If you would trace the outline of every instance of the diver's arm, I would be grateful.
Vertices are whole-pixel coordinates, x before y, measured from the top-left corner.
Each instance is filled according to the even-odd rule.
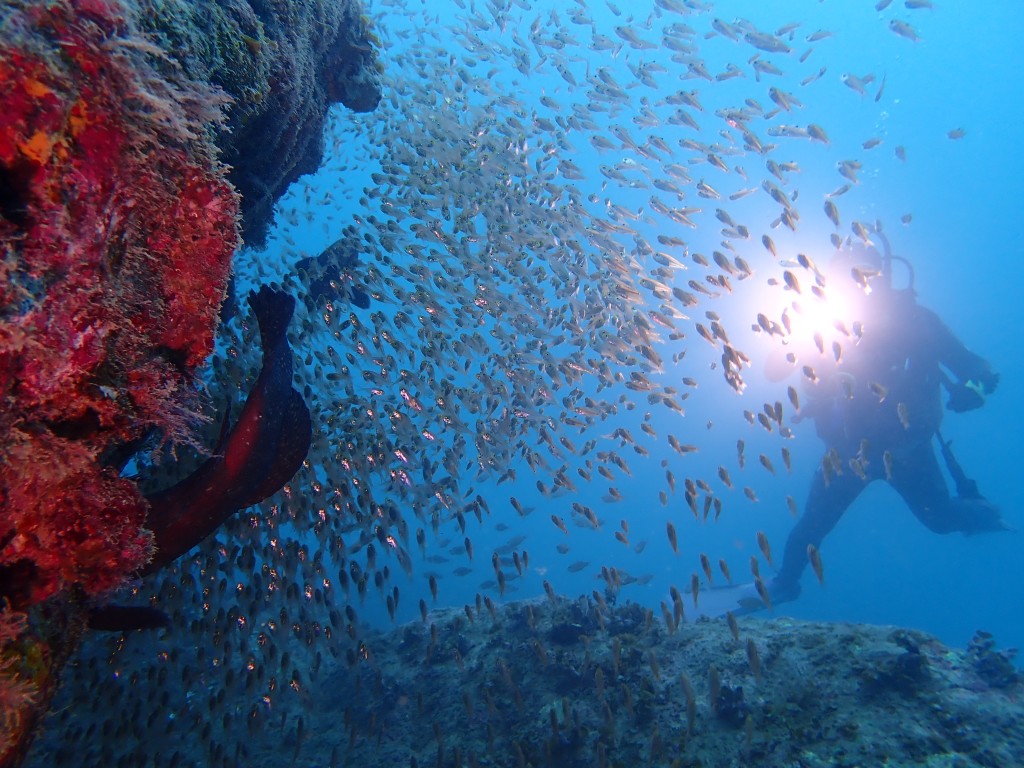
[[[939,361],[945,367],[952,371],[961,383],[976,382],[984,389],[985,394],[991,394],[998,386],[999,376],[992,368],[989,362],[966,347],[933,311],[918,306],[918,320],[927,329]]]

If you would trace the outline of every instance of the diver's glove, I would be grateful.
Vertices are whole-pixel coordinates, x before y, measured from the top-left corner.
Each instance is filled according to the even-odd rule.
[[[960,413],[976,409],[984,405],[985,399],[984,395],[986,390],[983,384],[973,379],[963,382],[959,382],[949,388],[949,397],[946,406],[949,410]]]
[[[985,395],[992,394],[996,389],[1000,379],[999,374],[986,367],[984,370],[967,382],[968,386],[972,381],[980,384],[983,389]]]
[[[999,374],[992,370],[988,365],[984,364],[981,369],[965,381],[961,381],[949,388],[949,399],[946,404],[948,409],[957,412],[963,412],[976,409],[984,405],[986,395],[993,393],[999,384]]]

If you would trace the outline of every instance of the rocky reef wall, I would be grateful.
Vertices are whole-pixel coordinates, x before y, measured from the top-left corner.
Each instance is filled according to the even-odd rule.
[[[324,125],[329,106],[338,102],[357,112],[373,111],[380,99],[381,87],[374,37],[359,2],[316,0],[293,2],[286,0],[206,0],[198,3],[179,0],[148,0],[140,10],[139,24],[190,76],[213,83],[231,97],[224,123],[215,140],[228,167],[228,177],[241,195],[241,232],[246,245],[259,246],[265,241],[275,202],[298,177],[316,170],[322,157]]]
[[[1022,745],[1021,679],[1012,663],[1014,651],[998,651],[992,638],[980,632],[965,651],[952,650],[925,633],[897,627],[805,622],[787,619],[702,620],[673,627],[636,604],[604,605],[589,599],[554,599],[428,613],[422,620],[367,639],[367,658],[323,665],[315,709],[280,715],[296,754],[315,765],[331,754],[339,765],[405,765],[664,766],[676,768],[731,768],[739,766],[855,767],[864,765],[990,767],[1018,764]],[[251,740],[252,765],[270,765],[259,756],[275,753],[268,741]]]
[[[84,625],[85,608],[144,565],[152,554],[145,497],[120,471],[138,450],[193,440],[198,420],[197,371],[210,354],[219,311],[242,232],[258,242],[266,231],[274,201],[297,175],[315,168],[322,153],[322,125],[332,100],[371,109],[379,95],[373,52],[356,2],[208,2],[58,0],[8,3],[0,14],[0,310],[0,595],[0,766],[15,761],[55,688],[59,667]]]

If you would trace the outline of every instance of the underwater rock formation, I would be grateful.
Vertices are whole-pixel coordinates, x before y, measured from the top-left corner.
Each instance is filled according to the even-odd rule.
[[[241,195],[242,237],[250,247],[264,243],[275,202],[293,181],[318,169],[324,150],[324,126],[329,106],[338,102],[357,112],[373,111],[382,94],[374,40],[360,2],[323,0],[146,0],[141,3],[140,23],[190,76],[213,83],[231,97],[224,128],[216,138],[223,159],[230,167],[228,177]]]
[[[0,432],[5,436],[0,446],[0,590],[9,611],[23,611],[71,588],[89,597],[117,586],[151,557],[151,536],[144,528],[146,504],[134,483],[118,474],[126,453],[155,431],[168,440],[187,440],[195,423],[193,373],[211,351],[216,318],[237,243],[237,199],[206,132],[220,120],[223,98],[205,84],[180,76],[168,79],[152,63],[160,53],[139,36],[127,13],[114,2],[80,1],[17,5],[3,17],[0,86],[4,108],[0,121],[0,245],[4,251],[0,287]],[[26,646],[4,647],[4,687],[33,685],[20,699],[2,695],[3,707],[45,702],[53,686],[50,641],[38,636]],[[0,763],[17,742],[26,714],[2,719],[10,729],[0,735]]]
[[[289,690],[271,706],[235,707],[194,667],[181,676],[164,664],[156,674],[164,704],[152,704],[153,724],[112,722],[106,708],[56,707],[32,756],[32,765],[141,763],[158,757],[163,765],[242,764],[255,768],[286,763],[298,766],[502,766],[728,768],[739,766],[800,766],[804,768],[947,766],[990,768],[1017,765],[1024,750],[1024,706],[1020,679],[992,679],[977,659],[1002,654],[986,638],[966,650],[951,649],[925,633],[895,627],[755,618],[702,620],[670,627],[639,604],[584,597],[573,600],[554,595],[550,598],[498,605],[488,598],[463,608],[423,612],[423,619],[384,632],[350,624],[350,610],[332,612],[330,629],[358,637],[358,647],[341,654],[318,650],[312,664],[301,663],[295,643],[281,646],[288,675],[277,681]],[[122,706],[136,696],[152,699],[152,686],[141,676],[98,695]],[[172,637],[159,642],[146,635],[134,637],[137,658],[175,653]],[[110,651],[94,647],[78,663],[109,671]],[[260,676],[238,664],[229,685],[245,689]],[[172,723],[185,719],[198,737],[186,741],[171,735]],[[82,700],[84,681],[75,680],[57,702]],[[131,653],[113,663],[118,669],[132,669]],[[97,742],[81,734],[108,732],[114,737]]]
[[[268,42],[270,88],[238,118],[229,112],[230,131],[218,140],[224,161],[232,167],[228,177],[242,196],[242,238],[248,245],[257,246],[264,242],[275,202],[295,179],[318,168],[324,152],[324,126],[329,106],[338,102],[359,113],[374,110],[382,94],[374,44],[359,2],[334,2],[330,0],[263,0],[251,3]],[[228,83],[223,84],[228,93],[234,95]]]
[[[1,493],[7,511],[0,530],[0,591],[19,609],[36,603],[75,583],[96,595],[119,583],[150,556],[150,537],[141,529],[146,509],[136,486],[119,475],[118,459],[154,429],[170,440],[187,440],[195,423],[193,373],[212,351],[214,326],[237,242],[237,198],[205,134],[219,119],[223,99],[207,86],[186,78],[166,79],[151,64],[154,53],[115,4],[83,1],[26,6],[9,15],[3,26],[3,129],[0,133],[0,178],[4,192],[0,236],[4,251],[0,330],[0,384],[4,396]]]
[[[0,766],[16,760],[53,693],[60,667],[85,626],[85,608],[144,566],[153,554],[153,537],[145,528],[148,505],[134,482],[119,473],[130,457],[156,435],[164,443],[193,443],[199,421],[196,371],[208,358],[239,235],[239,221],[252,232],[263,232],[275,198],[298,174],[314,169],[321,155],[323,118],[331,100],[371,109],[380,95],[357,3],[198,3],[98,0],[9,3],[0,17],[0,281],[0,434],[0,598]]]
[[[742,765],[778,766],[953,765],[966,767],[1015,765],[1024,748],[1024,709],[1020,681],[989,680],[977,664],[978,650],[950,650],[928,634],[894,627],[741,618],[735,636],[724,619],[683,623],[673,632],[638,604],[601,605],[588,598],[549,600],[430,613],[424,622],[363,636],[365,654],[346,663],[325,664],[306,692],[318,705],[289,715],[286,733],[301,725],[306,739],[294,749],[310,764],[324,764],[330,755],[345,755],[338,765],[555,765],[563,767],[659,765],[686,768],[723,768]],[[264,753],[254,741],[252,756]]]

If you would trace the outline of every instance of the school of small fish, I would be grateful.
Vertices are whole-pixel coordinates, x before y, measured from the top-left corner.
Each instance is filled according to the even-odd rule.
[[[884,98],[885,72],[847,72],[827,59],[828,44],[842,31],[810,28],[797,21],[768,30],[743,19],[723,20],[710,1],[658,0],[646,5],[582,0],[556,4],[527,0],[456,0],[447,16],[434,4],[388,0],[369,5],[387,67],[385,97],[375,114],[335,116],[329,138],[340,178],[368,179],[362,190],[299,186],[295,208],[280,210],[282,221],[358,242],[361,260],[344,277],[371,297],[369,310],[354,309],[343,297],[308,297],[314,276],[251,265],[252,280],[275,279],[301,299],[289,337],[296,355],[297,382],[313,418],[313,444],[304,466],[280,495],[238,515],[216,540],[134,590],[172,617],[176,639],[119,641],[117,649],[91,648],[70,688],[111,672],[184,693],[154,695],[119,684],[112,705],[146,735],[139,749],[157,751],[192,731],[206,743],[211,764],[236,765],[240,747],[232,728],[288,720],[300,749],[303,698],[323,665],[338,657],[352,666],[373,655],[360,638],[360,622],[429,622],[433,607],[464,604],[470,621],[509,598],[574,590],[583,577],[598,602],[629,585],[657,584],[665,622],[678,624],[705,589],[745,559],[766,604],[761,568],[777,565],[763,523],[752,524],[743,550],[720,557],[705,551],[704,527],[726,516],[771,508],[786,526],[798,503],[771,484],[790,471],[800,448],[791,423],[800,410],[799,378],[814,382],[857,338],[856,328],[817,335],[808,351],[789,342],[803,309],[828,297],[818,262],[848,240],[869,242],[880,227],[852,204],[879,136],[838,148],[814,99],[826,87],[867,108]],[[209,390],[219,402],[239,402],[259,365],[254,323],[239,317],[224,326]],[[795,377],[754,403],[747,386],[769,349],[784,350]],[[675,574],[645,572],[640,552],[661,547],[678,563]],[[69,724],[65,744],[101,759],[103,746]],[[922,34],[903,17],[882,24],[910,42]],[[291,264],[304,255],[285,238],[271,239]],[[818,581],[825,576],[817,549],[807,554]],[[780,309],[749,304],[767,290]],[[807,230],[826,232],[811,245],[795,246]],[[719,432],[742,429],[722,451]],[[750,644],[750,665],[759,677],[761,661]],[[907,0],[908,13],[933,6]]]

